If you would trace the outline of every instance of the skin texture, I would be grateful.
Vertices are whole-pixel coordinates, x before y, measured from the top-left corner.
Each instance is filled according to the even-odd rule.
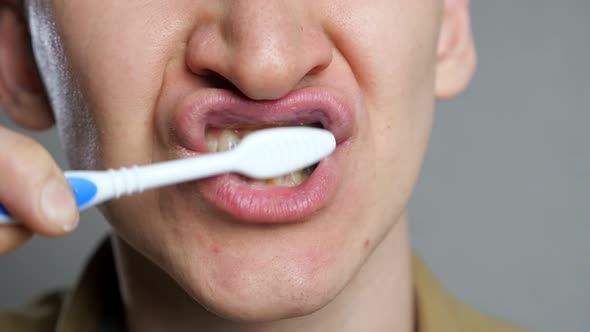
[[[218,331],[292,331],[302,329],[306,331],[411,331],[413,326],[406,211],[430,136],[435,98],[451,98],[467,87],[476,63],[470,31],[467,0],[429,1],[398,0],[192,1],[2,1],[0,34],[12,37],[13,49],[28,55],[32,47],[46,90],[41,88],[34,61],[25,61],[14,52],[0,55],[0,67],[2,104],[15,122],[31,127],[46,127],[54,117],[72,168],[98,169],[156,162],[177,158],[178,145],[171,136],[169,123],[179,100],[193,92],[214,88],[226,88],[261,102],[280,99],[292,91],[308,87],[325,87],[345,98],[354,111],[354,128],[334,197],[318,213],[299,223],[269,227],[242,224],[211,208],[192,187],[174,186],[107,203],[101,209],[114,229],[115,249],[129,331],[189,330],[196,325]],[[41,216],[24,216],[25,227],[0,229],[6,252],[26,240],[27,231],[60,236],[60,231],[47,231]],[[16,91],[33,91],[35,107],[14,103]],[[49,157],[38,165],[54,167]],[[26,21],[30,27],[31,45],[27,36]],[[75,219],[75,212],[61,220]],[[0,160],[1,170],[8,161]]]

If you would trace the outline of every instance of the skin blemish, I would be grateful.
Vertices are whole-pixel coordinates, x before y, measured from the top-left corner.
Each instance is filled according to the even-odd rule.
[[[363,244],[363,247],[365,250],[369,248],[370,241],[367,239],[366,239]]]

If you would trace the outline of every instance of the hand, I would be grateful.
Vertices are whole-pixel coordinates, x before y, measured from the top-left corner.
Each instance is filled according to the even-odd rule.
[[[0,225],[0,256],[20,247],[30,239],[34,233],[52,237],[66,234],[75,228],[79,217],[74,197],[61,171],[49,153],[33,139],[0,126],[0,201],[20,224],[16,225]],[[21,1],[0,0],[0,51],[0,89],[0,108],[17,124],[28,129],[44,129],[53,125],[52,113],[32,55],[30,40]]]
[[[0,127],[0,201],[5,207],[20,224],[16,225],[0,225],[0,255],[7,253],[23,245],[35,233],[52,237],[67,234],[75,228],[78,222],[78,213],[73,194],[62,172],[50,155],[41,145],[28,137]]]

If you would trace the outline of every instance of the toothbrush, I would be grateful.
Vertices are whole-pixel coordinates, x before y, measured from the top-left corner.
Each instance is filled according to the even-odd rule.
[[[140,193],[145,190],[204,178],[231,172],[239,173],[252,178],[263,179],[278,177],[314,164],[331,154],[335,148],[336,142],[331,132],[323,129],[307,127],[281,127],[257,131],[245,137],[237,147],[230,151],[200,155],[195,157],[115,170],[99,171],[66,171],[64,174],[72,189],[79,209],[83,210],[111,199],[116,199],[122,196]],[[0,225],[17,223],[0,202]]]

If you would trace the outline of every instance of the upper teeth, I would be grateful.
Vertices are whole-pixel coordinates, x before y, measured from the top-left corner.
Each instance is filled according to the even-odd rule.
[[[217,151],[219,152],[232,150],[233,149],[240,143],[241,139],[236,133],[231,130],[223,130],[220,135],[219,138],[217,146]]]
[[[207,130],[206,136],[208,147],[210,153],[230,151],[236,147],[244,137],[253,132],[253,130],[231,129],[223,129],[211,128]],[[283,176],[262,181],[257,181],[250,179],[247,180],[256,184],[267,184],[290,187],[300,185],[310,176],[311,172],[309,168],[299,170]]]

